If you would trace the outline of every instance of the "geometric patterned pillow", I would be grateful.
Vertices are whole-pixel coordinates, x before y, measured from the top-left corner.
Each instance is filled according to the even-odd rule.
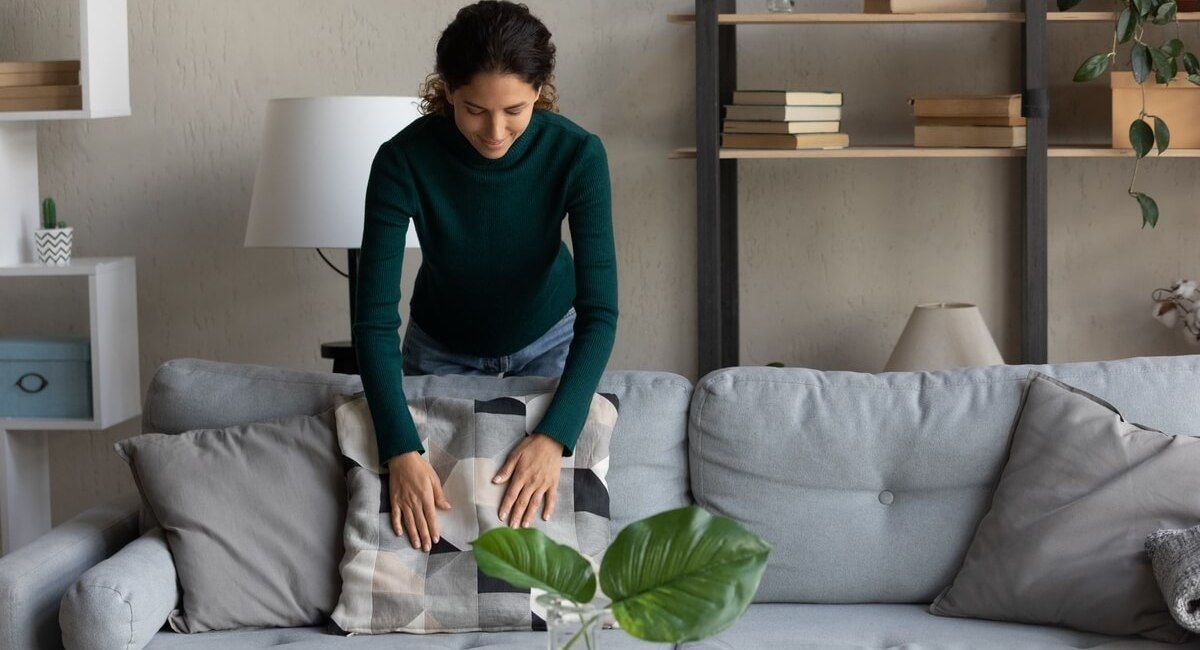
[[[409,398],[408,405],[427,456],[453,508],[436,510],[441,538],[428,552],[414,548],[391,528],[388,474],[380,467],[374,429],[365,396],[338,396],[335,413],[337,434],[347,473],[348,506],[344,531],[344,556],[339,566],[342,583],[341,595],[330,619],[345,634],[466,632],[475,631],[546,630],[544,610],[535,600],[542,590],[513,587],[478,570],[470,542],[489,530],[507,525],[498,518],[498,508],[507,485],[490,481],[513,447],[539,423],[554,393],[541,393],[484,400],[446,397]],[[573,455],[563,458],[555,508],[549,521],[543,520],[540,508],[532,524],[558,543],[572,546],[591,561],[596,569],[611,540],[607,478],[610,438],[618,417],[618,400],[614,394],[595,394]]]

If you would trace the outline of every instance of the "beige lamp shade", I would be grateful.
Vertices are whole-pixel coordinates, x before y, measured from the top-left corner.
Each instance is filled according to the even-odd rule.
[[[261,155],[256,172],[244,242],[246,247],[359,248],[363,237],[365,193],[372,163],[379,147],[420,115],[417,97],[382,96],[331,96],[271,99],[267,106]],[[405,240],[407,249],[420,247],[412,221]]]
[[[977,306],[969,303],[940,302],[920,304],[915,307],[883,371],[927,371],[972,366],[1004,364],[1003,360]]]

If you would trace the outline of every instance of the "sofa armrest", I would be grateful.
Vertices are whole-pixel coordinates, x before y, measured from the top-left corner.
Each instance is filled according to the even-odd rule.
[[[154,528],[88,570],[68,589],[61,602],[59,621],[64,645],[73,650],[137,650],[145,647],[163,626],[180,599],[176,571],[164,534],[160,528]]]
[[[139,516],[141,505],[140,497],[137,493],[117,498],[84,512],[56,527],[38,539],[0,558],[0,650],[62,648],[58,617],[61,599],[66,591],[85,571],[111,555],[138,536]]]

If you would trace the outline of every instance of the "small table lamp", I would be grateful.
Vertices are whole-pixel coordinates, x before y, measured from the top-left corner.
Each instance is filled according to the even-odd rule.
[[[272,99],[268,102],[261,155],[256,173],[244,243],[246,247],[318,248],[337,248],[347,248],[348,273],[342,273],[349,281],[350,321],[353,325],[358,267],[358,252],[363,236],[365,194],[371,166],[379,147],[420,115],[417,97],[361,96],[320,97]],[[351,327],[351,340],[321,344],[322,357],[334,359],[333,372],[357,374]],[[412,222],[406,235],[406,248],[420,248]]]
[[[925,303],[915,307],[884,369],[885,372],[937,370],[970,366],[1004,364],[1003,359],[976,305],[965,303]]]

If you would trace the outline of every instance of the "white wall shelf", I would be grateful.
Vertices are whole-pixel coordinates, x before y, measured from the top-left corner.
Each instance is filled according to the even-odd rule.
[[[38,111],[0,111],[0,121],[29,121],[106,118],[130,115],[127,0],[78,0],[80,4],[79,21],[78,57],[80,62],[79,73],[82,97],[82,109]]]
[[[59,430],[101,430],[127,421],[141,415],[141,386],[139,366],[138,319],[136,288],[136,266],[134,257],[73,258],[68,265],[20,264],[0,267],[0,278],[77,277],[86,278],[88,286],[92,418],[36,418],[0,417],[0,556],[36,540],[51,528],[51,507],[49,477],[48,432]]]
[[[78,41],[71,48],[64,45],[55,59],[79,58],[82,109],[38,111],[0,111],[0,266],[34,261],[33,233],[40,225],[40,195],[38,187],[37,123],[41,121],[109,118],[131,115],[130,101],[127,0],[77,0],[79,4]],[[35,58],[4,50],[4,60],[31,60]]]

